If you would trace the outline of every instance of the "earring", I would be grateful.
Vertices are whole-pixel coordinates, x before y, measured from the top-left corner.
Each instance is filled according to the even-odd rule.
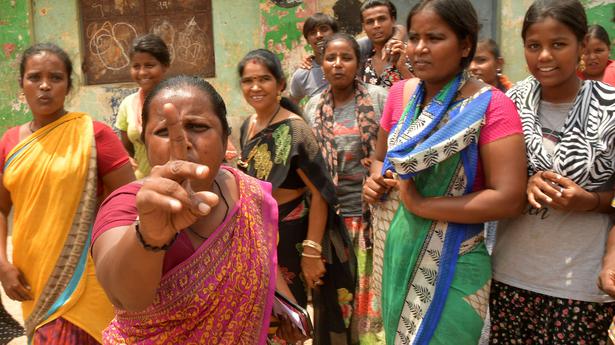
[[[580,59],[578,65],[577,69],[579,72],[583,72],[586,68],[586,66],[584,60],[585,54],[583,54]]]
[[[502,76],[502,70],[501,68],[497,68],[496,71],[496,75],[499,76],[497,77]]]
[[[282,98],[281,93],[280,91],[277,95],[276,99],[278,103],[280,103]]]

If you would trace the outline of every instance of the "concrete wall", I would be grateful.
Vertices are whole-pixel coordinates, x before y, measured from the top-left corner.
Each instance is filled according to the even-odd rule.
[[[2,32],[0,46],[5,40],[5,31],[24,31],[19,27],[32,25],[32,42],[51,41],[63,47],[69,54],[75,67],[74,80],[74,88],[68,98],[67,109],[85,111],[96,118],[110,123],[122,98],[135,90],[136,85],[132,83],[86,86],[79,67],[82,63],[80,33],[77,1],[38,0],[31,2],[24,0],[11,1],[1,0],[0,5],[0,28]],[[260,27],[259,3],[253,0],[212,0],[213,14],[213,24],[216,66],[216,77],[208,79],[222,95],[227,104],[232,126],[238,129],[242,117],[250,111],[240,92],[236,68],[237,61],[250,50],[261,46],[262,38]],[[2,99],[0,111],[5,115],[0,120],[0,131],[4,132],[6,128],[29,120],[30,116],[24,103],[18,101],[19,91],[16,68],[20,52],[30,44],[30,38],[24,38],[25,44],[20,44],[9,59],[0,59],[0,95],[7,95]],[[13,8],[17,11],[22,11],[30,6],[32,11],[31,23],[21,23],[23,18],[14,19],[9,16],[8,10]]]
[[[84,86],[81,71],[81,43],[77,0],[0,0],[0,45],[3,50],[0,56],[0,132],[11,126],[28,121],[30,117],[24,102],[19,96],[20,92],[17,82],[19,53],[32,42],[52,41],[58,44],[69,53],[75,65],[74,86],[67,103],[67,109],[86,111],[96,118],[110,123],[123,97],[134,91],[136,87],[133,83]],[[239,60],[250,50],[261,47],[267,47],[283,58],[283,65],[289,76],[309,49],[301,33],[302,22],[311,14],[320,11],[336,16],[335,9],[343,8],[355,0],[303,0],[299,6],[288,8],[276,6],[272,0],[212,0],[214,41],[216,64],[216,77],[208,79],[221,93],[227,104],[231,125],[235,130],[235,142],[241,122],[252,110],[244,101],[239,88],[236,66]],[[507,63],[504,71],[513,80],[520,80],[527,74],[520,35],[520,29],[524,14],[532,0],[500,0],[496,15],[501,23],[497,36]],[[582,0],[586,6],[590,22],[603,24],[610,31],[611,37],[615,39],[615,26],[610,21],[613,12],[614,0]],[[400,13],[400,17],[406,17],[406,13]]]

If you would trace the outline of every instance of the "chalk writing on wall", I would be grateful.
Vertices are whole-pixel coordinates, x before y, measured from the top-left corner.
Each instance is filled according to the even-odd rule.
[[[215,77],[215,61],[213,47],[213,35],[211,11],[211,0],[185,0],[181,1],[143,0],[106,1],[102,0],[80,0],[80,4],[82,20],[84,61],[83,68],[87,84],[98,84],[130,81],[130,49],[133,39],[145,33],[155,33],[163,39],[169,48],[171,56],[171,66],[167,75],[192,74],[207,77]]]

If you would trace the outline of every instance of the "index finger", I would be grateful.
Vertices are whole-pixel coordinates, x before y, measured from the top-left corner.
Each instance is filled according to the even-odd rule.
[[[187,160],[187,150],[186,139],[178,112],[174,105],[170,103],[163,104],[163,115],[165,118],[166,125],[170,142],[170,155],[169,160]]]

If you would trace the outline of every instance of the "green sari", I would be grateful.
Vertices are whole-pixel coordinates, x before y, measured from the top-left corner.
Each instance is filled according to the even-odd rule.
[[[387,344],[477,344],[486,314],[491,277],[490,259],[483,242],[482,224],[458,224],[421,218],[409,212],[405,207],[400,206],[392,222],[385,243],[382,291],[383,313]],[[403,179],[413,178],[418,191],[425,197],[448,196],[460,196],[472,192],[478,164],[478,139],[486,110],[491,98],[490,88],[483,89],[470,98],[457,102],[453,102],[456,93],[463,85],[463,75],[459,75],[449,82],[424,110],[418,110],[424,96],[423,83],[419,84],[399,122],[389,138],[389,148],[383,170],[392,169]]]

